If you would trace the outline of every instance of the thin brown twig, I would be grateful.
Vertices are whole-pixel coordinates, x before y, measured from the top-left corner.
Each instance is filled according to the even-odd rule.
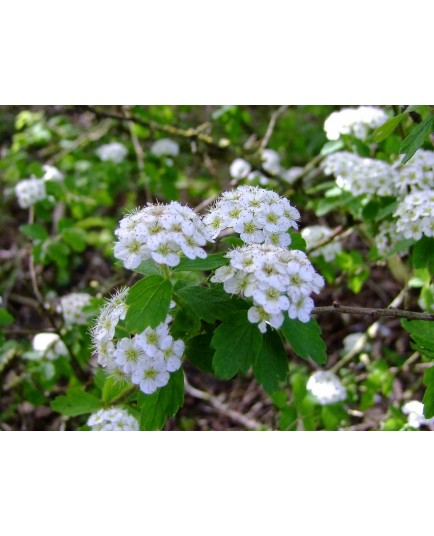
[[[313,308],[313,314],[320,314],[332,312],[344,313],[352,315],[359,315],[375,317],[394,317],[410,319],[425,320],[434,320],[434,314],[409,311],[392,307],[384,308],[375,308],[341,305],[335,302],[330,306],[323,306]]]
[[[264,425],[228,407],[228,405],[224,403],[216,397],[204,391],[198,389],[190,385],[186,378],[184,379],[185,391],[186,393],[193,397],[207,402],[218,411],[244,427],[245,429],[256,430],[265,429]]]
[[[259,145],[259,150],[262,151],[266,148],[269,141],[272,135],[274,129],[276,125],[277,120],[280,116],[286,112],[289,106],[287,105],[282,105],[272,113],[267,129],[265,134]]]

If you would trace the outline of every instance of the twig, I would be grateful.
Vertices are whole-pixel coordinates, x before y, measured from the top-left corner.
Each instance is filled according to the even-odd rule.
[[[136,156],[137,163],[139,171],[140,177],[144,182],[146,198],[147,202],[152,202],[152,193],[150,187],[148,178],[144,170],[145,167],[144,162],[144,152],[141,146],[138,138],[134,130],[134,124],[130,117],[129,108],[125,106],[122,109],[128,122],[129,132]]]
[[[206,128],[207,124],[200,125],[196,128],[190,128],[186,130],[168,125],[163,125],[151,120],[145,120],[132,115],[128,118],[111,112],[103,111],[97,109],[87,104],[84,108],[96,115],[96,116],[109,118],[124,121],[132,121],[132,122],[151,129],[161,131],[174,136],[182,137],[188,139],[197,139],[211,146],[221,149],[226,149],[230,144],[230,140],[223,138],[217,141],[210,136],[201,131]]]
[[[313,314],[319,314],[331,312],[335,312],[344,313],[352,315],[359,315],[377,317],[395,317],[422,320],[434,320],[434,314],[409,311],[392,307],[380,309],[374,308],[341,305],[335,302],[330,306],[323,306],[313,308]]]
[[[265,149],[270,139],[276,124],[277,120],[279,116],[285,113],[289,106],[287,105],[282,105],[272,114],[265,134],[260,144],[259,149],[261,152]]]
[[[328,236],[323,239],[309,248],[307,248],[306,253],[310,253],[313,251],[317,250],[333,241],[333,240],[339,236],[343,235],[346,233],[350,234],[353,230],[353,228],[346,229],[346,228],[342,226],[337,226],[339,227],[335,228],[331,235]]]
[[[190,385],[186,378],[184,380],[185,389],[186,393],[193,397],[207,402],[219,412],[223,414],[247,429],[256,430],[264,429],[264,425],[228,407],[228,405],[222,402],[216,397],[206,392],[200,390]]]

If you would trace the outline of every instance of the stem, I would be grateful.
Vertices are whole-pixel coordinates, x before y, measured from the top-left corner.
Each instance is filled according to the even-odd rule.
[[[333,312],[344,313],[352,315],[357,315],[377,317],[392,317],[422,320],[434,320],[434,314],[409,311],[392,307],[380,309],[354,306],[347,306],[341,305],[335,302],[330,306],[323,306],[313,308],[313,314],[319,314]]]
[[[109,405],[113,405],[118,404],[127,398],[136,391],[137,391],[138,387],[139,386],[133,385],[131,387],[110,401]]]

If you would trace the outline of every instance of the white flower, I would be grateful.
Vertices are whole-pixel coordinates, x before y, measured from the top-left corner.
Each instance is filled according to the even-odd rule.
[[[91,414],[87,421],[87,425],[92,428],[92,431],[139,431],[139,426],[137,420],[125,410],[118,407],[117,408],[107,409],[102,409],[95,413]]]
[[[49,360],[54,360],[63,355],[67,355],[67,350],[63,342],[57,333],[41,332],[34,336],[32,343],[33,350],[41,354],[41,356]]]
[[[434,237],[434,190],[425,190],[409,194],[403,199],[394,213],[394,217],[397,218],[396,225],[396,232],[404,238],[418,240],[424,235],[430,237]]]
[[[99,147],[95,152],[102,161],[111,161],[115,163],[119,163],[123,161],[127,155],[128,151],[126,147],[122,144],[117,142],[106,144]]]
[[[322,255],[326,261],[331,262],[342,250],[342,246],[340,242],[336,240],[333,240],[323,246],[317,247],[317,245],[329,238],[333,232],[328,226],[315,225],[304,228],[301,232],[302,237],[306,241],[307,249],[315,248],[310,254],[310,256],[314,257]]]
[[[251,166],[248,162],[241,158],[237,158],[230,164],[229,172],[232,178],[237,179],[241,179],[246,178],[249,174],[251,170]]]
[[[291,251],[271,244],[253,244],[230,250],[225,256],[230,259],[230,265],[219,267],[211,278],[211,282],[222,283],[225,291],[230,294],[238,294],[243,297],[252,299],[254,305],[248,312],[248,318],[251,323],[257,323],[261,332],[265,332],[267,323],[278,329],[284,321],[283,312],[287,311],[290,318],[297,318],[304,323],[309,321],[314,304],[313,300],[308,296],[312,293],[318,293],[324,284],[323,278],[316,273],[312,265],[303,252],[295,250]]]
[[[164,138],[158,140],[154,142],[150,149],[151,153],[157,156],[171,156],[176,157],[179,153],[179,147],[178,143],[170,139]]]
[[[140,386],[141,391],[146,394],[151,394],[161,387],[164,387],[169,381],[170,375],[167,369],[166,364],[162,358],[149,358],[151,359],[142,360],[132,375],[132,381]]]
[[[317,371],[310,376],[306,386],[307,390],[321,406],[336,403],[345,400],[347,396],[346,389],[341,383],[338,377],[333,373],[329,371]]]
[[[382,109],[370,106],[361,106],[357,108],[346,108],[340,111],[334,112],[327,118],[324,125],[324,129],[329,140],[338,140],[342,134],[351,134],[358,138],[363,140],[367,138],[369,131],[381,125],[386,122],[388,118],[386,114]]]
[[[28,208],[32,206],[37,202],[45,198],[46,198],[46,194],[45,183],[43,179],[30,178],[30,179],[23,180],[17,183],[15,187],[15,192],[17,197],[18,203],[21,208]]]
[[[82,325],[86,324],[90,315],[82,310],[89,304],[92,297],[88,294],[84,293],[72,293],[62,297],[60,300],[60,306],[58,311],[62,313],[63,315],[65,325],[77,324]]]
[[[280,173],[281,169],[280,158],[277,152],[273,150],[269,149],[262,150],[261,160],[262,158],[262,165],[263,169],[272,175],[276,175]]]
[[[211,233],[194,211],[174,201],[168,204],[154,205],[150,204],[142,209],[124,217],[115,232],[118,240],[115,244],[114,251],[115,257],[123,261],[126,268],[133,269],[151,257],[157,263],[173,267],[179,264],[181,253],[191,259],[200,258],[205,258],[207,255],[203,247],[208,241],[213,242]]]
[[[414,428],[419,429],[423,425],[429,425],[434,424],[434,417],[427,420],[424,416],[424,404],[415,400],[413,400],[408,402],[403,405],[402,410],[404,414],[408,415],[408,425]]]
[[[123,337],[117,344],[113,355],[116,364],[121,367],[126,374],[131,374],[137,369],[140,359],[146,357],[140,340],[135,337],[132,340],[128,337]]]
[[[44,172],[44,174],[42,178],[44,181],[51,180],[58,182],[62,181],[64,179],[64,175],[63,174],[60,170],[53,166],[47,164],[42,166],[42,168]]]

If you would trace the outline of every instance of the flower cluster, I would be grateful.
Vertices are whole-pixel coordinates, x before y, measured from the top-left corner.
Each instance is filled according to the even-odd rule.
[[[334,232],[327,226],[316,225],[304,228],[301,232],[301,234],[305,241],[308,249],[315,248],[310,254],[313,257],[323,256],[325,260],[329,262],[334,260],[337,255],[342,252],[342,244],[338,241],[333,241],[318,247],[316,246],[331,237]]]
[[[404,238],[418,240],[424,235],[430,237],[434,237],[434,190],[425,190],[407,195],[401,202],[394,213],[394,217],[397,218],[396,231]]]
[[[124,160],[128,153],[127,148],[123,144],[116,142],[106,144],[99,147],[96,151],[97,156],[103,161],[111,161],[115,163],[120,163]]]
[[[336,178],[336,183],[339,187],[355,196],[364,194],[368,195],[391,196],[396,195],[396,171],[391,165],[384,161],[361,157],[357,155],[344,151],[331,154],[324,161],[322,165],[326,174],[333,174]]]
[[[32,342],[32,346],[34,351],[40,354],[40,357],[50,360],[54,360],[61,356],[67,355],[67,350],[63,342],[60,338],[58,334],[54,333],[45,332],[41,332],[34,336]]]
[[[45,198],[46,196],[46,191],[44,179],[30,178],[18,182],[15,187],[15,194],[16,194],[19,206],[24,209],[33,206],[37,202]]]
[[[140,265],[143,261],[151,258],[158,263],[173,267],[179,264],[181,253],[191,259],[204,258],[208,255],[202,247],[212,240],[210,233],[199,217],[188,207],[174,201],[166,205],[154,205],[150,204],[146,207],[123,218],[115,232],[118,239],[114,247],[114,256],[123,261],[125,268],[134,269]]]
[[[227,293],[232,294],[238,293],[241,297],[252,298],[253,305],[248,312],[248,318],[251,323],[259,323],[258,328],[263,334],[267,331],[267,323],[278,330],[284,321],[283,311],[287,311],[289,318],[293,319],[297,318],[303,322],[308,322],[315,303],[310,297],[311,292],[318,293],[324,284],[323,278],[317,274],[306,256],[303,252],[295,250],[291,251],[271,244],[251,244],[230,251],[225,256],[230,259],[230,264],[217,269],[211,281],[217,283],[223,283],[224,289]]]
[[[394,163],[397,170],[395,182],[399,194],[403,195],[415,191],[433,189],[434,187],[434,151],[418,150],[411,160],[404,165],[400,165],[400,160]]]
[[[386,220],[381,223],[377,232],[374,238],[375,242],[377,248],[380,253],[385,255],[389,254],[395,245],[402,239],[402,235],[397,230],[396,221],[392,220]]]
[[[124,409],[117,407],[118,408],[102,409],[95,413],[91,414],[86,424],[94,431],[138,431],[139,429],[138,421]]]
[[[247,244],[262,243],[284,246],[288,246],[291,242],[291,238],[288,232],[290,228],[298,229],[296,220],[300,218],[300,214],[296,208],[292,206],[288,200],[281,197],[275,192],[251,186],[241,186],[233,190],[223,193],[203,219],[214,239],[222,230],[231,228],[240,235],[241,239]]]
[[[60,305],[57,311],[62,313],[65,325],[77,324],[82,325],[86,324],[90,315],[82,310],[90,304],[91,296],[85,293],[72,293],[62,297],[60,300]]]
[[[382,109],[370,106],[361,106],[357,108],[346,108],[340,111],[332,113],[326,120],[324,124],[324,129],[329,140],[338,140],[342,134],[350,134],[361,140],[366,139],[371,129],[378,127],[387,121],[388,117]]]
[[[146,394],[150,394],[169,383],[170,373],[180,369],[185,345],[182,340],[174,340],[169,333],[169,324],[172,319],[169,315],[165,321],[155,328],[146,328],[143,332],[132,337],[126,337],[116,340],[115,331],[119,321],[125,319],[127,311],[127,306],[125,302],[128,292],[128,288],[123,288],[108,300],[101,310],[91,331],[92,340],[99,364],[107,368],[107,371],[120,381],[130,381],[140,386],[141,391]]]
[[[120,320],[125,319],[127,308],[125,301],[128,293],[128,288],[125,287],[117,291],[111,298],[107,300],[101,309],[97,318],[92,328],[91,333],[94,349],[97,355],[98,363],[105,367],[108,365],[109,361],[113,356],[114,346],[112,342],[115,335],[115,330]]]
[[[346,390],[336,375],[329,371],[317,371],[310,376],[306,386],[307,390],[317,402],[322,406],[339,402],[345,400],[347,396]]]
[[[245,160],[241,158],[237,158],[230,164],[229,172],[232,178],[238,180],[243,179],[248,177],[251,171],[251,165]]]
[[[434,417],[430,419],[426,419],[424,416],[424,404],[415,400],[413,400],[408,402],[403,405],[402,410],[404,414],[408,415],[408,425],[413,428],[419,429],[423,425],[430,425],[434,424]]]
[[[44,181],[50,180],[54,181],[59,182],[64,180],[64,175],[59,169],[54,166],[47,164],[42,166],[42,168],[44,172],[44,174],[42,178]]]
[[[179,147],[178,143],[170,139],[164,138],[158,140],[154,142],[150,149],[150,152],[157,156],[170,156],[174,157],[178,156],[179,152]]]

